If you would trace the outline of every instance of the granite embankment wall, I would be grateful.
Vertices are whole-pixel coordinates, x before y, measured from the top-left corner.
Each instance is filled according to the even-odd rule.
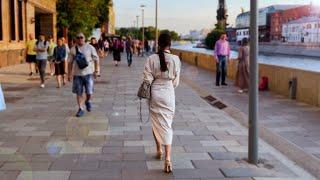
[[[289,97],[289,83],[295,76],[297,79],[297,93],[296,95],[297,101],[305,102],[305,103],[316,106],[320,106],[320,73],[296,69],[264,64],[259,64],[259,72],[260,80],[262,76],[267,76],[269,80],[269,90],[276,93]],[[216,62],[213,56],[205,54],[176,49],[172,49],[172,52],[180,57],[183,61],[198,67],[212,71],[216,72]],[[237,66],[237,60],[232,60],[228,62],[228,76],[230,79],[234,79],[236,74]]]
[[[288,56],[288,55],[297,57],[304,56],[302,57],[320,58],[320,47],[315,47],[291,45],[272,44],[268,43],[270,44],[259,44],[259,53],[262,54],[270,54],[275,55],[275,54]],[[231,49],[237,51],[239,47],[240,46],[234,43],[231,43]]]

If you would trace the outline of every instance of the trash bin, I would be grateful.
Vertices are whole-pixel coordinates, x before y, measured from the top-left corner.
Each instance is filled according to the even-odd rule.
[[[293,78],[289,81],[289,98],[294,100],[296,99],[297,87],[297,78],[295,77]]]

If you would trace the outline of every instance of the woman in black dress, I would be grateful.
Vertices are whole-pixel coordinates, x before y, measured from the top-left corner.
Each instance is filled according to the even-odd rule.
[[[57,79],[57,84],[58,82],[57,88],[59,88],[61,87],[61,83],[65,81],[62,78],[64,77],[66,70],[65,72],[65,67],[66,61],[65,61],[67,53],[66,51],[66,47],[63,43],[63,41],[60,37],[57,42],[57,46],[55,47],[53,57],[53,61],[55,68],[55,75]],[[63,84],[65,84],[64,82]]]
[[[121,60],[121,47],[122,49],[121,41],[119,39],[115,38],[113,42],[113,52],[114,62],[115,66],[118,66],[118,64]]]

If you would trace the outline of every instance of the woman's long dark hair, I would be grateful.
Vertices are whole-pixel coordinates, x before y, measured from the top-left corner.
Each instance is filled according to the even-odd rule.
[[[162,72],[166,72],[168,69],[165,58],[165,52],[164,52],[166,48],[171,46],[171,36],[169,34],[163,33],[162,35],[161,33],[158,39],[158,44],[159,48],[158,53],[160,60],[160,66],[161,66],[160,68]]]

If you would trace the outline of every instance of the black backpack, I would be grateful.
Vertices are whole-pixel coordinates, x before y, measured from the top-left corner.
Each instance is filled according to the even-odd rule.
[[[85,55],[79,51],[78,47],[76,45],[75,49],[76,47],[76,51],[75,60],[78,65],[78,66],[80,69],[84,69],[89,66],[89,64],[87,60],[86,59]]]

